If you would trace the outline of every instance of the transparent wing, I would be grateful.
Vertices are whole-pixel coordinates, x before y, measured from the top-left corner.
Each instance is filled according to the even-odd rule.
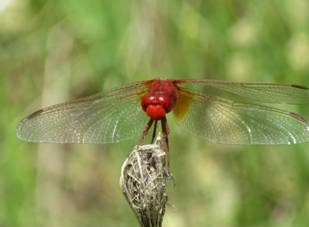
[[[60,104],[48,107],[39,111],[35,112],[21,121],[17,128],[17,136],[24,140],[34,142],[67,143],[112,143],[127,139],[133,138],[141,135],[144,127],[147,122],[147,117],[144,113],[140,105],[140,95],[142,95],[146,88],[143,83],[140,83],[113,90],[105,94],[82,99],[67,103]]]
[[[309,141],[309,125],[302,117],[296,114],[276,109],[269,107],[251,104],[236,102],[221,98],[215,97],[207,97],[183,93],[183,95],[190,96],[182,99],[191,101],[182,117],[177,118],[177,114],[175,114],[178,123],[197,136],[205,138],[210,142],[214,143],[229,144],[290,144],[301,143]]]
[[[236,101],[247,102],[272,103],[302,104],[309,103],[309,88],[299,85],[274,84],[270,83],[240,83],[223,81],[213,80],[180,80],[175,83],[180,87],[194,91],[194,92],[209,96],[217,96],[229,99]]]

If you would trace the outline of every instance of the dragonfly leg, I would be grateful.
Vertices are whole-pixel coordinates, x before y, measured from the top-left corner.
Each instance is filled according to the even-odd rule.
[[[153,119],[150,119],[146,125],[143,131],[143,133],[140,140],[140,144],[143,144],[144,142],[144,140],[146,136],[154,121]]]
[[[154,122],[153,132],[152,136],[151,143],[154,143],[155,137],[156,136],[157,124],[158,121],[156,119]]]
[[[169,129],[167,121],[166,117],[165,119],[164,117],[161,121],[162,132],[163,134],[163,139],[165,140],[166,146],[165,150],[167,159],[167,163],[169,167],[169,143],[168,139]]]

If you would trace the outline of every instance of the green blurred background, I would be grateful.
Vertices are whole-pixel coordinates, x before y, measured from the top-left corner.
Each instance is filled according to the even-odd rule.
[[[278,82],[299,84],[309,86],[309,2],[305,0],[259,0],[247,1],[233,0],[151,1],[124,1],[90,0],[86,1],[8,0],[0,0],[0,203],[0,227],[54,227],[139,226],[118,186],[121,165],[136,141],[110,145],[39,145],[22,142],[15,138],[15,125],[23,116],[43,106],[84,96],[134,81],[157,77],[170,78],[206,78],[253,82]],[[177,184],[169,186],[169,202],[163,226],[174,227],[199,226],[223,227],[244,226],[278,226],[282,227],[309,226],[309,145],[279,146],[234,146],[212,145],[172,128],[170,141],[171,153],[171,168]],[[292,109],[309,117],[309,106]]]

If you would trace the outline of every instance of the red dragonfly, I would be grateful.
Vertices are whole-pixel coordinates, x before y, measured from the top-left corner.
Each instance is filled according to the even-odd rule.
[[[139,136],[143,139],[152,126],[154,130],[154,136],[157,129],[157,123],[160,122],[163,134],[167,137],[168,128],[166,115],[172,112],[178,123],[188,131],[213,143],[232,144],[290,144],[301,143],[309,141],[309,125],[302,116],[295,113],[284,111],[268,105],[281,103],[292,104],[309,104],[309,89],[303,86],[265,83],[241,83],[212,80],[170,80],[154,79],[134,83],[96,95],[70,102],[55,105],[36,111],[21,121],[17,128],[17,136],[24,140],[34,142],[63,143],[113,143]]]

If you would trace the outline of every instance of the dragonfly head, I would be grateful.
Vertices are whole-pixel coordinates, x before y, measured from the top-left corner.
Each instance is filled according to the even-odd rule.
[[[168,99],[163,96],[146,95],[146,96],[143,97],[142,102],[142,107],[143,109],[151,119],[155,120],[159,120],[165,118],[166,113],[170,112],[173,107],[169,101],[168,100]]]

